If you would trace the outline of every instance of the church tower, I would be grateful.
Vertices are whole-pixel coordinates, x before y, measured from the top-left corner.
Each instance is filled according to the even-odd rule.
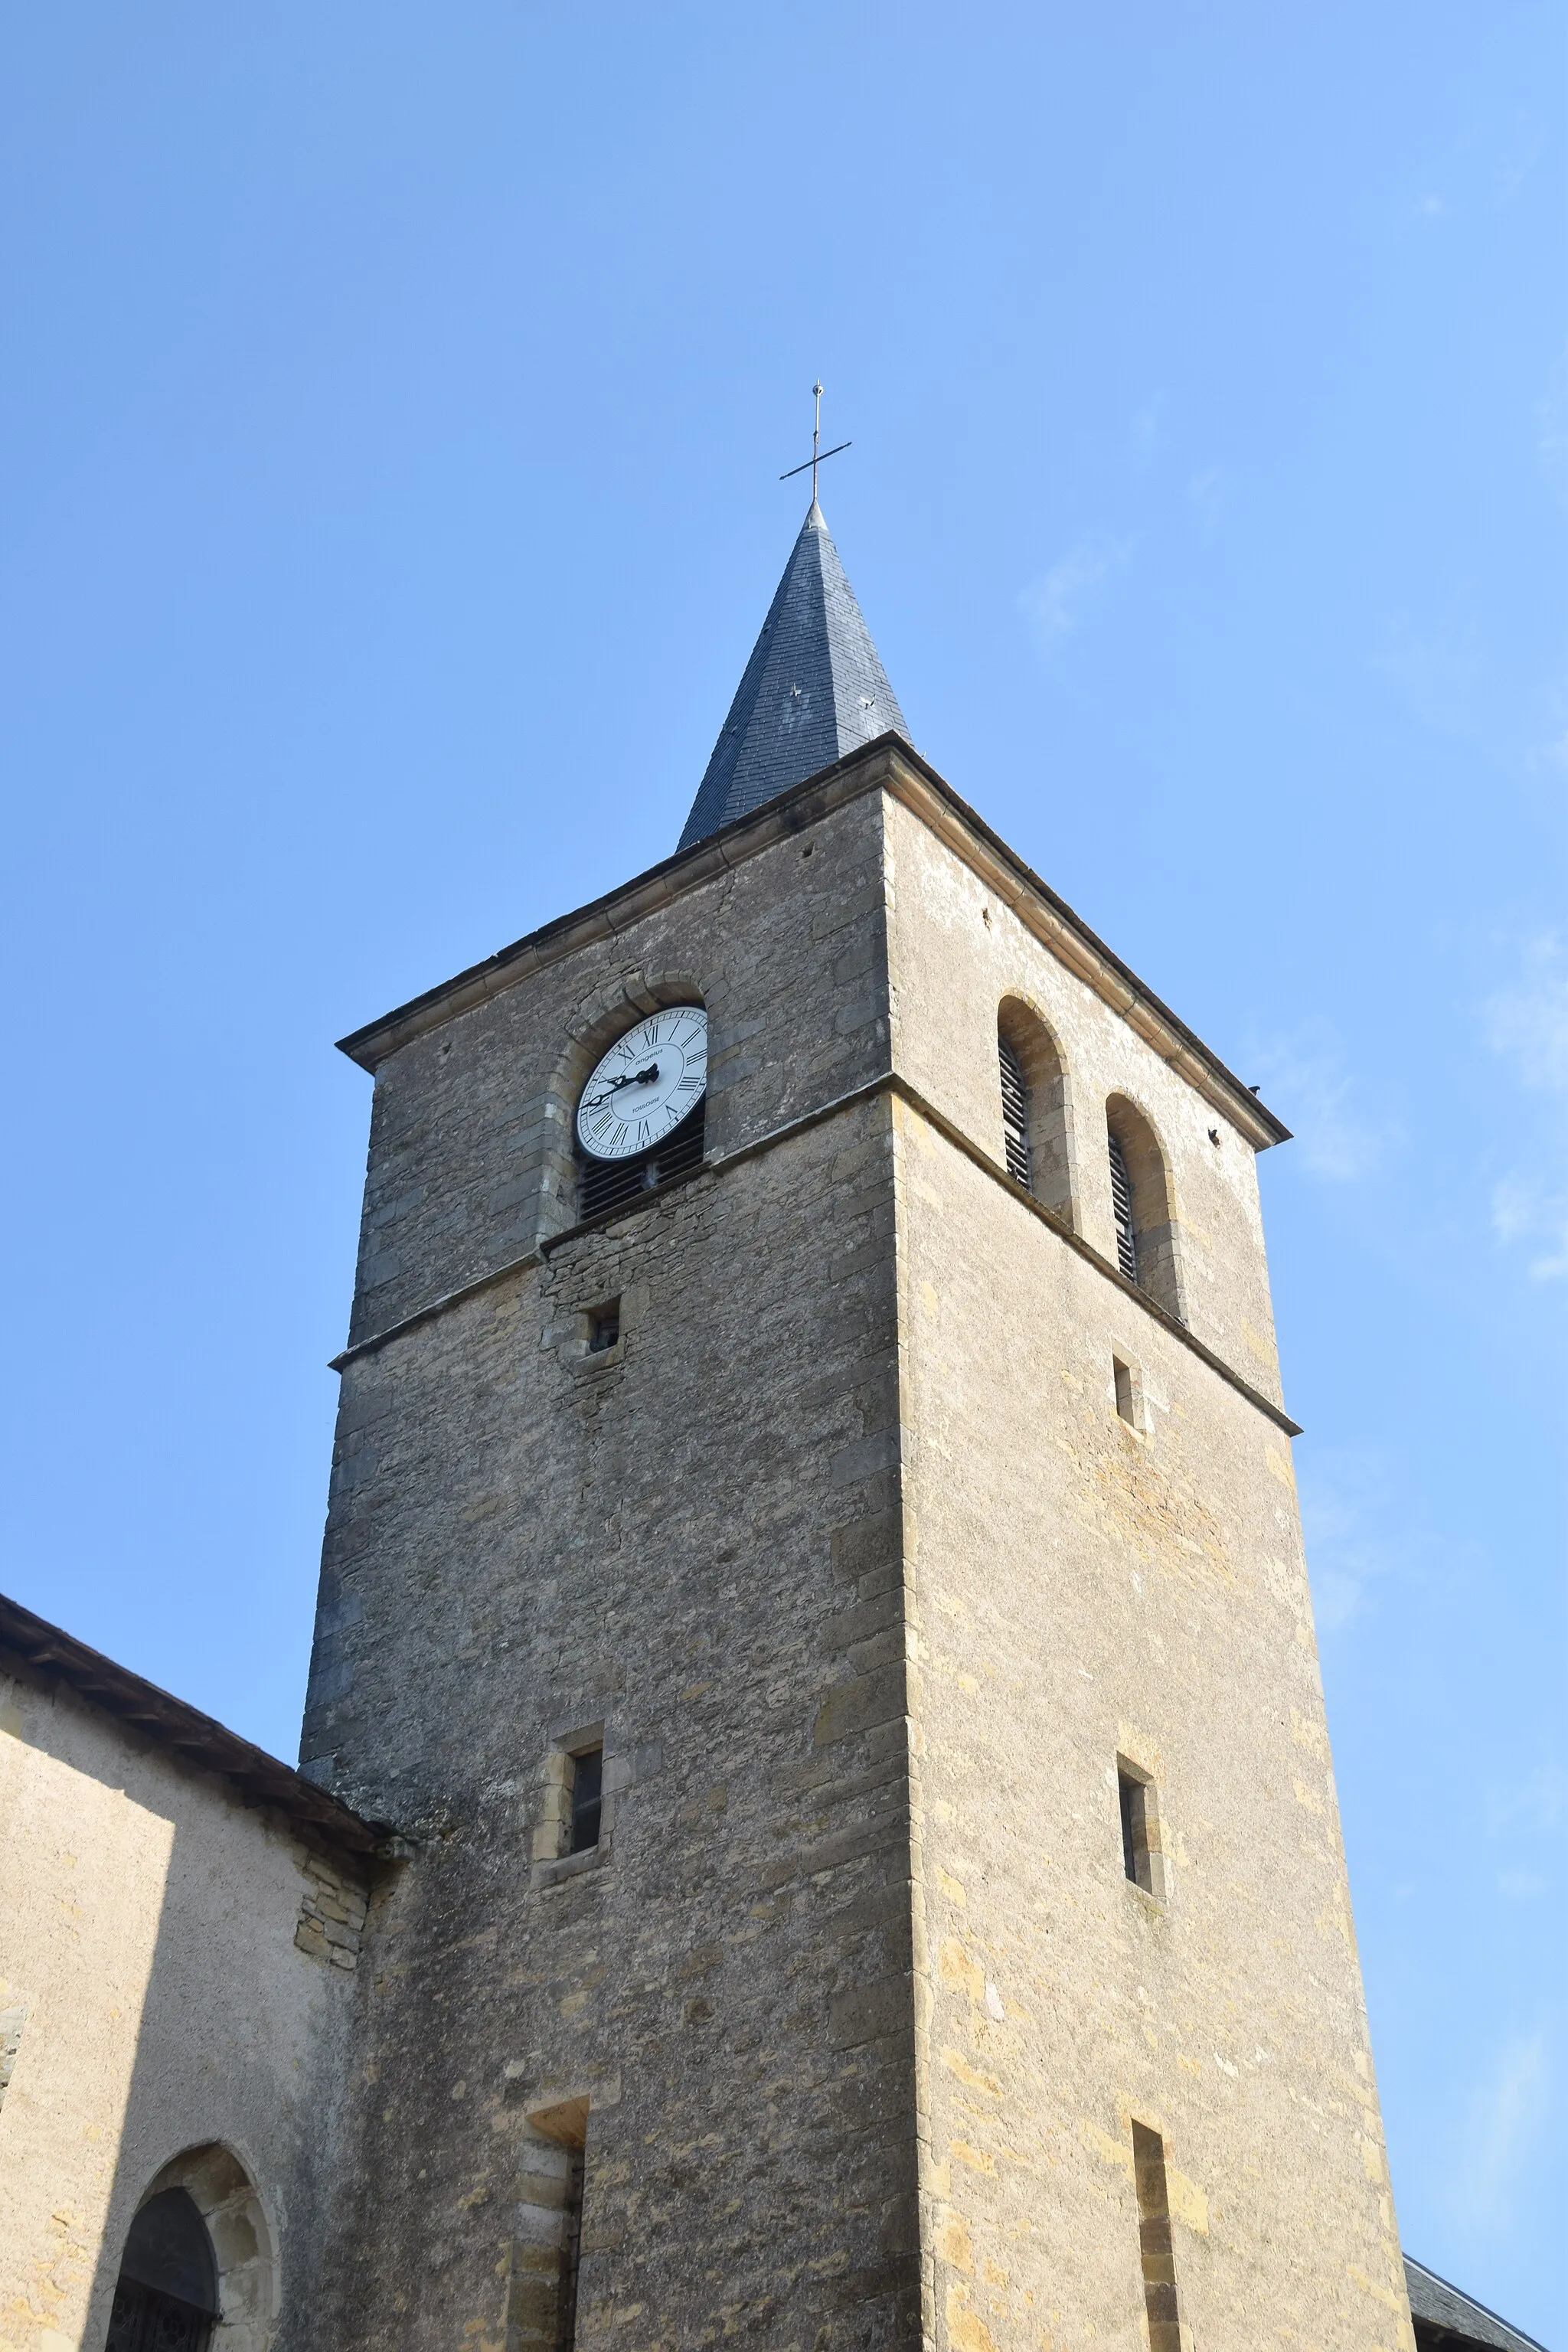
[[[681,2352],[721,2341],[791,2352],[1394,2351],[1412,2343],[1348,1896],[1271,1315],[1255,1162],[1286,1130],[917,753],[814,499],[674,856],[346,1039],[375,1083],[360,1263],[342,1393],[301,1769],[395,1836],[399,1860],[370,1917],[322,2338],[345,2352]]]

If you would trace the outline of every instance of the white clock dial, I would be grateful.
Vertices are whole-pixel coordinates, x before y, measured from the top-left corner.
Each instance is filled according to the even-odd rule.
[[[702,1007],[685,1005],[661,1010],[626,1033],[605,1055],[584,1086],[576,1114],[577,1137],[585,1152],[601,1160],[628,1159],[658,1144],[698,1105],[706,1087],[707,1020]]]

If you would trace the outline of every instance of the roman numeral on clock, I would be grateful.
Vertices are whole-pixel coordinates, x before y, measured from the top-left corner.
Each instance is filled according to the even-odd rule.
[[[582,1150],[593,1159],[626,1160],[652,1154],[679,1122],[698,1111],[706,1088],[707,1019],[700,1006],[678,1004],[644,1017],[608,1045],[583,1087],[575,1117],[575,1133]]]

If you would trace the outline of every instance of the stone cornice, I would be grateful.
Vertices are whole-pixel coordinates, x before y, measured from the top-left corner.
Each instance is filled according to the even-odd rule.
[[[399,1047],[585,946],[619,939],[646,917],[868,793],[884,789],[919,817],[1058,959],[1090,987],[1259,1150],[1289,1139],[1289,1131],[1215,1055],[902,739],[889,732],[841,760],[736,823],[585,906],[552,921],[340,1041],[340,1049],[371,1073]]]
[[[1045,1205],[930,1100],[896,1073],[886,1072],[725,1154],[707,1159],[648,1196],[603,1211],[544,1239],[540,1244],[437,1296],[331,1359],[330,1369],[340,1372],[430,1320],[540,1264],[560,1249],[591,1233],[652,1213],[674,1192],[705,1175],[714,1177],[884,1093],[903,1103],[1180,1343],[1290,1437],[1302,1433],[1299,1424],[1100,1253],[1056,1212]]]

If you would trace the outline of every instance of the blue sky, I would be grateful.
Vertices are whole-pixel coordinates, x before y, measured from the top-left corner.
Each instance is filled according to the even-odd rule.
[[[364,1145],[368,1082],[330,1046],[348,1028],[669,852],[799,520],[812,376],[827,383],[826,510],[919,746],[1298,1131],[1261,1169],[1359,1927],[1405,2242],[1539,2336],[1562,2326],[1554,2124],[1564,2098],[1562,1424],[1568,994],[1561,813],[1568,758],[1564,621],[1563,17],[1548,5],[1082,9],[473,4],[37,8],[0,10],[4,306],[5,940],[10,972],[5,1583],[15,1595],[288,1756],[297,1731]]]

